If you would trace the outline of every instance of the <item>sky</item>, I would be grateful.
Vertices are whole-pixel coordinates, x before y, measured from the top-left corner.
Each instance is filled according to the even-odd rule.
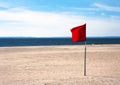
[[[71,34],[70,29],[72,29],[72,28],[86,23],[87,35],[87,37],[95,37],[114,36],[120,36],[120,0],[0,0],[0,37],[71,37]]]

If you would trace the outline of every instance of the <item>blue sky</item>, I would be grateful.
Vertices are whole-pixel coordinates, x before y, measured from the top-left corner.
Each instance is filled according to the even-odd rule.
[[[70,29],[73,27],[87,23],[87,36],[95,36],[93,37],[100,36],[120,36],[120,0],[0,0],[0,35],[1,37],[6,36],[4,37],[9,36],[7,37],[15,36],[36,37],[69,37],[71,36]]]

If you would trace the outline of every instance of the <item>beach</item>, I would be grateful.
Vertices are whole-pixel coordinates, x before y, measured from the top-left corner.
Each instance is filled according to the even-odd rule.
[[[86,67],[87,71],[87,76],[84,76],[84,45],[64,46],[34,46],[14,47],[0,47],[0,85],[120,85],[120,45],[118,44],[115,45],[113,44],[109,45],[87,45],[87,63]]]

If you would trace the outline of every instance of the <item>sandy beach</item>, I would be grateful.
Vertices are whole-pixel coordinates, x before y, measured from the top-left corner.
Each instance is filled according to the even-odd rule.
[[[0,47],[0,85],[120,85],[120,45],[87,45],[87,76],[83,76],[84,56],[84,46],[82,45],[78,45],[76,46],[46,46],[16,47]]]

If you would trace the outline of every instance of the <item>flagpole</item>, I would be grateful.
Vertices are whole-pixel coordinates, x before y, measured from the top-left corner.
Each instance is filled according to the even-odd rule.
[[[86,76],[86,40],[85,42],[85,50],[84,61],[84,76]]]

